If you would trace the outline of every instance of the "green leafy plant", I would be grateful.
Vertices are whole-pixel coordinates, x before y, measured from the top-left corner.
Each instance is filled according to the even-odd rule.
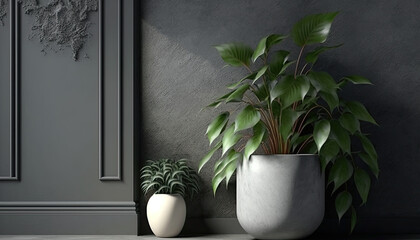
[[[141,169],[140,179],[142,180],[141,184],[141,188],[145,195],[146,193],[152,192],[156,194],[179,194],[184,197],[188,195],[192,197],[199,192],[198,175],[192,168],[187,165],[187,161],[183,159],[176,161],[168,159],[161,159],[157,161],[152,161],[150,160],[146,161],[146,165]]]
[[[377,125],[374,119],[362,103],[355,101],[346,101],[338,96],[346,84],[372,84],[369,80],[358,75],[345,76],[336,81],[329,73],[313,70],[319,57],[323,52],[342,46],[340,45],[329,46],[321,45],[304,52],[309,46],[325,43],[337,12],[306,16],[294,25],[291,31],[291,37],[300,50],[296,60],[290,60],[289,51],[272,49],[289,36],[273,34],[260,40],[255,50],[243,44],[223,44],[215,47],[223,59],[229,66],[242,67],[247,71],[247,75],[235,83],[228,86],[229,92],[206,107],[216,108],[223,103],[239,103],[236,118],[229,122],[232,112],[224,112],[217,116],[209,125],[206,132],[212,150],[199,162],[199,172],[215,153],[221,148],[221,158],[215,162],[212,183],[214,194],[223,179],[227,184],[236,169],[237,162],[243,158],[245,162],[259,147],[267,154],[319,154],[322,172],[327,171],[327,184],[332,186],[332,195],[335,195],[335,207],[340,220],[347,211],[351,213],[351,231],[353,231],[356,221],[356,212],[353,205],[357,204],[353,197],[349,185],[355,186],[361,201],[361,205],[366,203],[371,183],[370,175],[364,170],[367,166],[377,179],[379,172],[376,150],[366,134],[361,129],[361,121]],[[361,150],[354,150],[352,142],[360,142]]]

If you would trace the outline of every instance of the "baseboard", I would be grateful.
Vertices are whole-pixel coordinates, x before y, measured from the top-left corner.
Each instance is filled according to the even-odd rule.
[[[0,202],[0,234],[9,235],[23,234],[24,235],[28,234],[57,235],[88,235],[92,234],[101,235],[112,235],[117,234],[121,235],[130,234],[134,235],[137,234],[137,216],[134,202],[98,202],[94,201],[78,202],[63,202]]]
[[[358,223],[354,232],[356,234],[420,234],[420,218],[416,217],[406,217],[404,218],[364,218],[358,219]],[[245,233],[236,218],[207,218],[203,219],[197,218],[187,219],[183,230],[183,235],[196,234],[205,234],[209,233],[216,234],[241,234]],[[350,223],[349,219],[342,219],[340,225],[337,219],[325,219],[315,234],[326,235],[348,235]]]

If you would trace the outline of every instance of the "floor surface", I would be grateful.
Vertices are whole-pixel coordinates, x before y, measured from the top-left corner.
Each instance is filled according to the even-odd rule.
[[[68,235],[66,236],[62,235],[58,236],[54,235],[41,235],[33,236],[29,235],[23,236],[18,236],[0,235],[0,239],[9,240],[158,240],[164,238],[158,238],[154,236],[139,236],[117,235],[112,236],[86,235],[81,236],[75,235]],[[367,236],[338,237],[313,237],[308,239],[329,239],[370,240],[420,240],[420,235],[396,235],[376,236],[371,235]],[[254,239],[248,235],[240,234],[225,234],[223,235],[216,235],[196,236],[186,237],[172,238],[175,240],[249,240]]]
[[[85,235],[81,236],[77,235],[35,235],[37,236],[27,235],[14,236],[6,235],[0,235],[0,240],[153,240],[170,239],[168,238],[159,238],[150,235],[146,236],[111,235],[104,236],[100,235]],[[381,235],[379,236],[368,235],[364,236],[340,237],[334,237],[330,236],[326,237],[314,237],[307,239],[310,240],[314,239],[315,240],[334,239],[363,240],[420,240],[420,235]],[[252,240],[253,238],[248,235],[242,234],[225,234],[223,235],[215,235],[195,236],[187,237],[171,238],[177,240]]]

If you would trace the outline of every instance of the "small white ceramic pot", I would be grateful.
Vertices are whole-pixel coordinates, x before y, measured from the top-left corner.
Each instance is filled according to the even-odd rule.
[[[183,197],[178,194],[154,194],[149,200],[147,206],[147,218],[152,231],[158,237],[174,237],[178,235],[181,231],[184,225],[186,216],[186,205]]]

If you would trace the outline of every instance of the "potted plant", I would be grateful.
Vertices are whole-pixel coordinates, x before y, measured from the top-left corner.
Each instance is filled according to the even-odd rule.
[[[198,175],[194,170],[188,166],[185,159],[175,161],[168,159],[161,159],[157,161],[148,160],[145,165],[141,170],[141,188],[145,195],[150,192],[154,193],[147,203],[147,218],[150,226],[154,234],[159,237],[176,237],[181,231],[185,222],[186,212],[186,205],[183,197],[192,196],[199,192]]]
[[[329,46],[321,45],[306,51],[311,46],[325,42],[337,12],[306,16],[294,25],[289,35],[300,49],[296,60],[290,60],[289,52],[284,50],[273,51],[274,47],[289,36],[273,34],[261,39],[255,50],[241,43],[223,44],[215,47],[223,59],[229,66],[242,67],[248,72],[242,79],[228,86],[229,92],[212,103],[207,107],[216,108],[223,103],[232,103],[240,105],[232,112],[223,112],[210,123],[206,133],[210,143],[211,149],[199,163],[199,171],[211,159],[215,152],[221,149],[221,158],[215,162],[212,183],[214,194],[223,180],[229,181],[237,169],[237,217],[244,230],[254,237],[261,239],[292,239],[304,237],[314,232],[322,221],[324,213],[324,173],[326,172],[327,183],[335,200],[335,207],[339,220],[349,211],[351,218],[351,232],[354,229],[357,217],[354,205],[365,204],[370,190],[371,178],[366,168],[377,178],[379,173],[376,151],[367,134],[361,130],[361,121],[378,125],[361,102],[343,100],[339,94],[346,84],[372,84],[368,79],[355,75],[342,77],[337,81],[327,72],[314,71],[314,67],[320,54],[328,50],[336,48],[341,45]],[[265,154],[260,155],[254,154],[257,150]],[[230,123],[229,116],[236,116]]]

